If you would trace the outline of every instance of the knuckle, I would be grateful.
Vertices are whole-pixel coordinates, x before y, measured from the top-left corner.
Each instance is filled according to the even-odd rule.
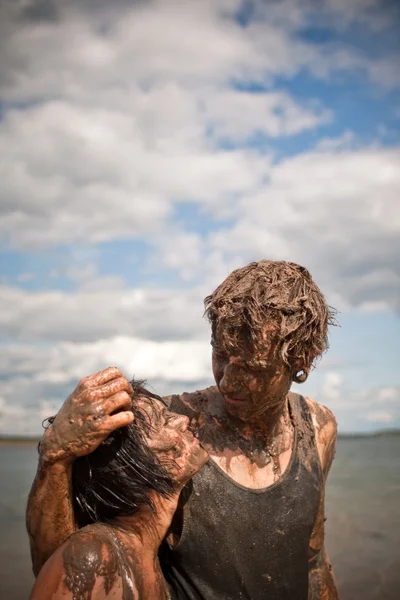
[[[130,385],[129,384],[127,380],[124,376],[120,376],[116,381],[116,385],[121,389],[126,388]]]
[[[99,393],[98,395],[98,390],[95,388],[91,388],[93,389],[87,389],[85,392],[85,400],[89,402],[90,403],[94,402],[98,399]]]
[[[115,399],[120,403],[130,403],[131,401],[131,399],[129,395],[126,391],[122,390],[117,393]]]
[[[83,389],[83,390],[88,388],[90,385],[90,378],[89,376],[84,378],[79,382],[78,387],[78,388]]]
[[[120,377],[112,382],[110,382],[107,386],[108,391],[109,390],[110,394],[114,394],[127,389],[128,382],[127,381],[124,377]]]
[[[117,374],[121,374],[119,368],[115,366],[112,366],[108,368],[107,371],[112,372]]]

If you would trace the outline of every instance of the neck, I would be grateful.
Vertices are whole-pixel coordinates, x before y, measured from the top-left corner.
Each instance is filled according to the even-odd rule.
[[[248,438],[248,439],[261,437],[267,440],[271,440],[275,435],[280,427],[280,425],[284,423],[288,414],[288,397],[286,395],[277,402],[265,408],[264,412],[247,420],[235,419],[230,416],[230,420],[235,423],[237,428],[243,436]]]
[[[168,530],[177,507],[181,488],[178,489],[171,498],[166,499],[153,492],[149,492],[156,511],[155,513],[146,505],[140,507],[138,511],[132,515],[126,516],[120,516],[115,519],[117,525],[130,539],[130,544],[136,548],[139,547],[144,557],[147,557],[152,560],[156,559],[159,547]]]

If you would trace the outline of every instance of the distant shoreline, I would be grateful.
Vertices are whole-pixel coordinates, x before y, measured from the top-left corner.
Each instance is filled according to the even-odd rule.
[[[393,430],[385,430],[373,432],[365,432],[343,433],[338,433],[338,439],[360,439],[365,438],[388,437],[400,436],[400,429]],[[0,446],[6,447],[9,446],[37,446],[41,438],[41,437],[6,436],[0,436]]]
[[[37,446],[41,438],[31,438],[13,437],[0,437],[0,446]]]
[[[366,438],[387,437],[391,437],[400,436],[400,428],[395,430],[387,430],[372,432],[366,432],[344,433],[338,433],[338,439],[355,439]]]

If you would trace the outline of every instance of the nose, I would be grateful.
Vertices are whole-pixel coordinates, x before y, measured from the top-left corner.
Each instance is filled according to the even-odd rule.
[[[186,431],[189,423],[189,418],[183,415],[177,415],[172,419],[170,420],[170,424],[175,428],[183,433]]]
[[[229,361],[231,362],[227,362],[221,370],[221,378],[219,382],[219,388],[223,394],[231,395],[235,395],[240,389],[241,385],[239,373],[240,367],[233,362]]]

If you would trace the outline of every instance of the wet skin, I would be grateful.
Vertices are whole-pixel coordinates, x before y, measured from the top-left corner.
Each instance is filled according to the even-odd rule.
[[[27,513],[27,523],[31,541],[33,564],[36,572],[62,541],[76,529],[69,493],[70,466],[75,457],[90,453],[104,440],[112,429],[132,422],[134,413],[126,408],[130,402],[129,384],[117,368],[113,367],[82,380],[66,402],[60,417],[46,432],[42,446],[39,468],[31,491]],[[268,465],[253,472],[251,463],[233,439],[227,441],[225,431],[228,423],[241,424],[240,436],[251,440],[255,436],[269,436],[272,428],[281,421],[284,415],[286,393],[291,380],[285,366],[272,369],[270,365],[257,365],[253,363],[254,356],[231,356],[221,353],[218,344],[214,351],[213,366],[218,388],[202,392],[202,396],[210,396],[206,406],[199,406],[197,393],[183,395],[183,399],[194,428],[210,434],[210,452],[219,443],[222,456],[242,455],[244,459],[245,476],[252,482],[256,474],[266,472],[265,476],[271,482],[275,481],[273,473],[268,475]],[[328,559],[324,551],[324,515],[323,500],[310,542],[310,600],[322,598],[334,600],[337,596]],[[323,469],[326,476],[332,461],[336,436],[336,424],[331,412],[310,400],[309,404],[315,428],[318,451]],[[280,465],[283,473],[291,442],[290,421],[284,422],[280,430],[286,431],[289,441],[278,447]],[[114,394],[119,394],[118,398],[122,411],[119,416],[101,408]],[[226,402],[226,398],[221,393],[228,397],[239,398],[245,403],[236,405]],[[281,407],[282,413],[269,410],[273,405]],[[260,407],[266,409],[261,419],[257,414]],[[73,423],[64,423],[65,419],[72,419]],[[268,378],[264,369],[271,369]],[[272,363],[276,356],[272,350]],[[264,481],[257,487],[264,487]]]
[[[156,515],[146,506],[133,515],[117,517],[112,525],[98,524],[87,527],[76,533],[50,558],[40,573],[30,599],[75,600],[99,599],[110,597],[125,600],[148,599],[154,600],[167,598],[166,590],[157,557],[159,545],[166,534],[176,508],[182,486],[208,461],[208,455],[187,427],[189,421],[187,417],[169,412],[163,404],[157,400],[141,397],[134,400],[133,411],[138,407],[147,414],[149,422],[146,441],[162,462],[170,467],[170,472],[176,482],[176,494],[167,500],[152,492],[151,496],[156,509]]]
[[[256,353],[251,347],[247,349],[245,344],[234,352],[229,352],[221,346],[218,328],[211,341],[212,349],[212,369],[217,386],[224,399],[227,413],[232,417],[247,423],[264,423],[266,429],[271,428],[282,413],[292,380],[290,367],[284,363],[280,355],[280,343],[273,331],[264,331],[264,342],[263,352]]]
[[[142,408],[149,417],[151,428],[149,433],[146,437],[146,441],[149,447],[155,452],[162,462],[169,465],[169,470],[180,489],[205,463],[208,459],[208,454],[201,446],[192,432],[188,430],[189,418],[169,411],[161,402],[143,397],[135,401],[135,406]]]
[[[197,432],[199,438],[215,461],[232,473],[238,483],[250,487],[264,487],[269,484],[265,479],[266,473],[262,473],[262,482],[249,481],[256,474],[260,480],[260,473],[252,467],[264,468],[272,459],[271,474],[275,480],[284,469],[290,457],[290,451],[293,440],[293,428],[287,408],[287,397],[291,383],[291,370],[280,357],[280,343],[275,331],[270,328],[265,330],[263,351],[258,353],[244,343],[234,352],[227,352],[221,344],[222,336],[217,328],[211,342],[212,348],[212,368],[217,387],[213,394],[210,390],[208,407],[203,407],[198,418],[192,419],[192,425]]]
[[[76,458],[93,452],[106,438],[111,432],[120,427],[130,424],[134,419],[132,408],[132,386],[116,367],[111,367],[83,379],[64,403],[52,425],[46,431],[40,445],[41,459],[47,463],[71,463]]]

